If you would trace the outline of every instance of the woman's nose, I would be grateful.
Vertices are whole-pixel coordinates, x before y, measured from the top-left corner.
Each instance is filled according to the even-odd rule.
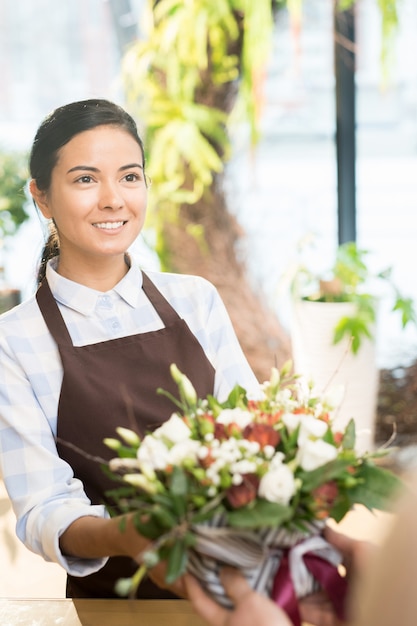
[[[101,209],[109,209],[116,210],[123,207],[123,197],[120,191],[115,183],[108,181],[101,183],[100,189],[100,200],[99,205]]]

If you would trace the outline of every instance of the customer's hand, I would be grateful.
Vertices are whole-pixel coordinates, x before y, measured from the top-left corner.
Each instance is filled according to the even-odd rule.
[[[270,599],[252,590],[243,575],[231,568],[223,568],[220,574],[221,581],[228,595],[234,604],[234,609],[230,610],[223,608],[205,593],[195,578],[186,573],[185,582],[189,598],[196,612],[211,626],[259,626],[292,626],[291,622],[285,613]]]
[[[367,541],[357,540],[337,531],[332,526],[327,526],[324,532],[324,538],[335,548],[341,553],[343,560],[343,565],[345,569],[348,580],[355,579],[361,575],[363,570],[367,567],[369,561],[377,546]]]
[[[342,554],[342,564],[345,570],[345,574],[350,584],[357,581],[361,574],[366,568],[367,563],[375,547],[369,542],[356,540],[328,526],[324,532],[325,539]],[[337,618],[332,604],[324,591],[320,591],[306,596],[299,601],[300,614],[304,621],[315,626],[340,626],[347,623],[342,622]],[[349,614],[349,606],[346,606],[347,611]]]

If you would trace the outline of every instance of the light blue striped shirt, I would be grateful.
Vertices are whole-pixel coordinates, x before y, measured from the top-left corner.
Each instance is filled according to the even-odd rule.
[[[84,493],[82,483],[74,478],[70,466],[57,456],[55,442],[58,403],[63,375],[59,353],[40,312],[34,295],[26,301],[0,317],[0,473],[13,504],[17,520],[17,534],[27,547],[50,561],[58,562],[72,575],[86,575],[100,568],[105,561],[66,558],[59,551],[59,537],[74,520],[85,515],[107,516],[103,506],[92,506]],[[73,282],[57,274],[52,261],[47,268],[47,278],[74,344],[79,346],[158,329],[164,326],[141,288],[142,276],[139,266],[133,261],[129,271],[113,290],[103,293]],[[215,394],[223,400],[236,383],[256,393],[258,384],[239,345],[226,310],[214,286],[200,277],[148,271],[149,277],[185,321],[202,346],[215,371]]]

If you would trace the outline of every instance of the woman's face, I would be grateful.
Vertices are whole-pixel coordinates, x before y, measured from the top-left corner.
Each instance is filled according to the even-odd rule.
[[[48,192],[40,192],[32,180],[31,191],[44,217],[54,219],[60,237],[60,263],[77,271],[82,269],[83,265],[123,255],[139,234],[143,226],[146,213],[147,196],[141,148],[129,133],[121,128],[113,126],[100,126],[77,135],[60,149],[58,159],[52,173],[51,184]]]

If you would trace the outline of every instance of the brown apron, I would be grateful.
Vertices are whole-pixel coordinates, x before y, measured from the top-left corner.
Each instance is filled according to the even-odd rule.
[[[47,326],[58,346],[63,368],[63,379],[58,408],[57,447],[59,455],[71,465],[75,476],[82,481],[86,492],[93,504],[105,503],[105,491],[119,486],[105,475],[99,462],[79,453],[78,449],[90,455],[108,460],[115,454],[103,444],[104,438],[117,436],[114,429],[119,425],[135,430],[142,435],[148,430],[152,430],[169,418],[176,408],[168,398],[155,392],[159,386],[178,397],[178,391],[169,371],[170,364],[174,363],[190,378],[200,398],[214,392],[214,369],[197,340],[188,327],[147,276],[143,272],[143,289],[164,324],[162,329],[78,347],[73,345],[64,321],[46,280],[39,288],[36,297]],[[129,577],[137,570],[137,564],[129,557],[112,557],[100,571],[84,577],[68,576],[67,595],[71,597],[117,597],[114,592],[115,582],[122,577]],[[138,598],[175,598],[173,594],[159,588],[148,578],[139,587]]]

